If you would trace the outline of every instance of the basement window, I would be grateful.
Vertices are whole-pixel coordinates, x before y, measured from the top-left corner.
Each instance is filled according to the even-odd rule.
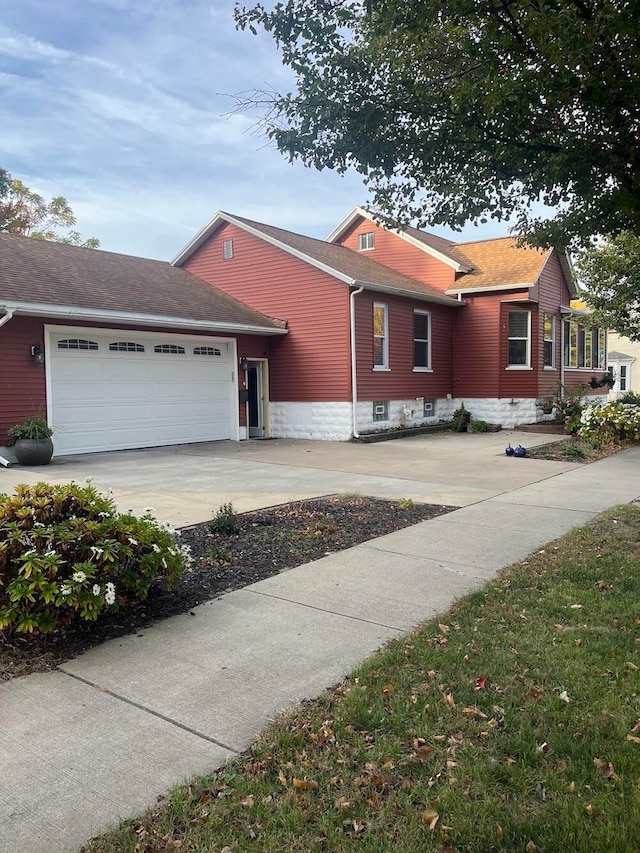
[[[424,399],[423,406],[423,417],[427,418],[431,418],[435,416],[435,399]]]
[[[373,401],[372,406],[372,418],[374,422],[381,421],[387,421],[389,417],[388,413],[389,407],[388,401]]]

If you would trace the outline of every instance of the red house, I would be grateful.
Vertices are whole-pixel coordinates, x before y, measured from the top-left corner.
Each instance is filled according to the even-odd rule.
[[[579,386],[605,367],[606,334],[583,326],[569,303],[577,295],[570,264],[564,255],[521,247],[511,238],[457,244],[411,228],[398,232],[378,226],[358,207],[323,241],[219,212],[180,253],[172,264],[0,234],[0,445],[12,423],[34,413],[45,414],[53,428],[57,454],[263,436],[346,440],[362,431],[447,420],[462,401],[475,417],[509,427],[541,418],[536,399],[559,386]]]

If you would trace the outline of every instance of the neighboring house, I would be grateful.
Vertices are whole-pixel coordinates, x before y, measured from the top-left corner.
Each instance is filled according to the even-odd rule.
[[[634,392],[640,395],[640,369],[635,363],[640,357],[640,344],[616,333],[610,332],[608,336],[609,351],[607,357],[607,365],[613,370],[614,383],[609,397],[616,398],[627,392]]]
[[[0,446],[9,427],[26,416],[43,413],[53,427],[56,455],[221,439],[237,439],[246,435],[245,406],[238,405],[238,351],[249,357],[264,357],[271,338],[286,335],[285,323],[262,314],[182,270],[166,263],[1,233],[0,242]]]
[[[323,241],[225,213],[218,213],[172,261],[258,309],[287,319],[289,335],[270,344],[269,416],[271,436],[346,439],[360,431],[447,419],[462,401],[475,416],[508,427],[542,418],[534,401],[560,387],[578,387],[605,370],[606,336],[604,330],[589,330],[569,303],[578,294],[567,255],[519,246],[514,238],[456,243],[410,228],[399,233],[379,226],[358,207]]]
[[[324,241],[219,212],[180,253],[172,264],[0,234],[0,445],[10,425],[30,414],[44,413],[54,429],[57,454],[262,436],[345,440],[362,431],[446,420],[463,401],[474,416],[508,427],[542,418],[535,400],[563,385],[574,388],[605,369],[606,335],[581,323],[581,314],[570,306],[576,290],[569,262],[564,254],[521,247],[511,238],[457,244],[411,228],[398,232],[377,225],[358,207]]]

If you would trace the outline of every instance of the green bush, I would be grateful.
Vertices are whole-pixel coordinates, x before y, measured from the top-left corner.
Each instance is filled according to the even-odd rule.
[[[17,424],[8,429],[8,434],[9,438],[8,445],[13,446],[18,440],[29,439],[39,440],[49,438],[53,435],[53,431],[48,425],[44,417],[40,416],[32,416]]]
[[[489,429],[489,425],[486,421],[482,420],[472,420],[468,426],[468,430],[473,433],[486,433]]]
[[[585,408],[580,417],[579,437],[595,446],[605,446],[626,441],[640,441],[640,405],[629,404],[616,401],[602,405],[595,405]]]
[[[619,403],[636,405],[640,406],[640,394],[630,391],[625,393],[615,401]]]
[[[210,532],[222,535],[236,535],[240,532],[241,528],[239,515],[235,511],[231,501],[220,506],[211,522],[209,522],[209,528]]]
[[[84,485],[73,483],[63,485],[37,484],[33,486],[19,485],[12,496],[0,495],[0,632],[42,633],[63,628],[78,620],[95,620],[104,612],[146,598],[153,583],[160,582],[167,588],[175,588],[191,559],[188,547],[178,545],[175,531],[153,518],[149,509],[142,517],[118,513],[112,499],[100,493],[88,482]]]

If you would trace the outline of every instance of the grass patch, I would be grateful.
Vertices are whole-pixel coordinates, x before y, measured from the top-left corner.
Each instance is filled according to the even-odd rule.
[[[640,506],[617,507],[503,573],[483,589],[461,600],[447,613],[382,649],[343,683],[315,701],[298,706],[264,734],[247,755],[214,774],[181,787],[149,813],[92,842],[85,850],[95,853],[122,851],[356,851],[414,853],[418,851],[607,851],[613,853],[636,850],[640,831],[640,704],[638,699]]]

